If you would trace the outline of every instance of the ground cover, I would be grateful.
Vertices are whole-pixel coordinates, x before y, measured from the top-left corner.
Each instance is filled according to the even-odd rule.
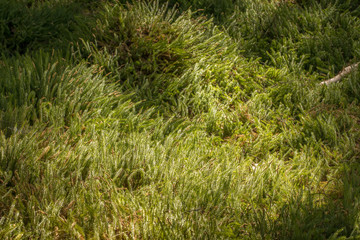
[[[305,239],[355,239],[359,237],[360,155],[360,84],[358,71],[354,70],[339,82],[326,86],[318,83],[335,75],[347,65],[358,62],[360,38],[359,7],[352,1],[218,1],[214,0],[192,1],[72,1],[0,0],[0,239]]]

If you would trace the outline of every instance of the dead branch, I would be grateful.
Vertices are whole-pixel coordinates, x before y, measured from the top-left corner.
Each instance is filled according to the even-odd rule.
[[[351,72],[359,66],[360,62],[353,64],[344,68],[339,74],[332,78],[321,82],[320,84],[324,84],[328,85],[328,84],[340,81],[343,77]]]

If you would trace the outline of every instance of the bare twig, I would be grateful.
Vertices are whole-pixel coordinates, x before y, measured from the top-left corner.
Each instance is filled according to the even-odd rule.
[[[328,85],[328,84],[340,81],[344,76],[348,74],[359,66],[360,62],[353,64],[344,68],[339,74],[332,78],[321,82],[320,84],[324,84]]]

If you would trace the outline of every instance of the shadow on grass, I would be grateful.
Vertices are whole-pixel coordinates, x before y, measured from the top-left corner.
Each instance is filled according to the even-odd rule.
[[[92,21],[90,14],[87,14],[85,3],[77,2],[68,2],[64,3],[52,1],[34,1],[0,0],[0,43],[1,53],[6,56],[13,56],[17,54],[23,54],[27,52],[39,49],[49,50],[54,49],[61,49],[65,48],[72,42],[78,41],[80,37],[87,39],[90,35],[90,24]]]

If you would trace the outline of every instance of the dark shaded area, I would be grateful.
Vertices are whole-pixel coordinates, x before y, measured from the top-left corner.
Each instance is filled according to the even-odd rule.
[[[89,24],[92,20],[91,15],[86,15],[86,11],[83,4],[79,3],[49,3],[46,1],[32,1],[0,0],[0,47],[4,56],[13,56],[17,54],[23,54],[27,52],[41,48],[46,50],[61,49],[67,48],[71,42],[79,41],[79,38],[88,38],[90,34],[89,29]]]

